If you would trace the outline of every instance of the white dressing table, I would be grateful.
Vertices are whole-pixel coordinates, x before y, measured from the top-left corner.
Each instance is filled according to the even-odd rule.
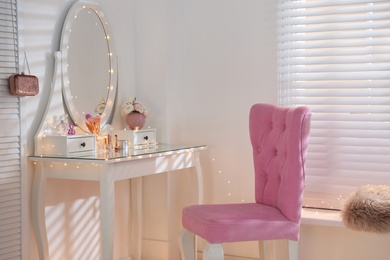
[[[199,159],[199,153],[207,147],[203,145],[168,145],[160,144],[153,148],[134,150],[106,151],[95,143],[96,136],[91,134],[86,124],[86,114],[100,114],[100,129],[106,133],[123,128],[119,122],[124,120],[119,118],[120,112],[114,113],[114,108],[120,109],[117,98],[117,70],[116,55],[112,37],[103,11],[94,0],[78,0],[71,6],[64,22],[59,51],[54,53],[55,58],[53,79],[47,107],[35,137],[35,156],[28,156],[29,161],[34,162],[35,174],[32,192],[32,220],[38,246],[39,260],[49,260],[49,252],[45,216],[45,188],[47,178],[58,179],[99,181],[100,188],[101,260],[113,259],[114,244],[115,198],[115,182],[131,178],[131,212],[132,230],[131,249],[134,259],[139,260],[141,256],[142,227],[142,178],[139,177],[188,168],[192,169],[197,173],[198,189],[198,203],[202,202],[202,174]],[[58,128],[54,119],[65,114],[74,123],[77,136],[71,136],[63,132],[64,127]],[[97,112],[95,108],[103,106],[103,111]],[[111,128],[110,124],[115,125],[117,129]]]
[[[160,144],[155,148],[139,150],[133,150],[105,153],[94,156],[73,158],[69,157],[31,156],[27,158],[35,163],[35,176],[32,191],[32,217],[34,229],[36,235],[40,260],[49,259],[49,254],[45,223],[45,207],[44,203],[46,179],[50,178],[59,179],[100,181],[100,211],[101,233],[101,260],[113,259],[115,207],[115,181],[128,179],[188,168],[194,169],[197,175],[198,187],[198,203],[202,202],[202,173],[199,158],[199,153],[207,147],[203,145],[168,145]],[[141,259],[142,223],[142,179],[138,178],[136,182],[132,183],[132,223],[135,228],[131,244],[134,259]]]

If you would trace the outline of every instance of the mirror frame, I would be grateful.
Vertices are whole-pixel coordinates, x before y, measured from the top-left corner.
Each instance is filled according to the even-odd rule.
[[[116,58],[115,54],[114,45],[103,10],[99,7],[98,3],[92,0],[77,0],[71,7],[66,17],[63,27],[60,44],[61,60],[62,88],[63,98],[70,117],[79,128],[88,133],[90,132],[85,123],[85,115],[76,110],[76,106],[71,97],[71,92],[69,84],[68,69],[68,62],[67,58],[68,52],[68,47],[72,24],[72,21],[76,18],[78,13],[84,9],[87,8],[91,9],[97,16],[102,24],[107,42],[109,59],[109,83],[105,109],[101,115],[100,127],[103,128],[111,120],[113,116],[117,87],[117,73],[116,62],[113,60]]]

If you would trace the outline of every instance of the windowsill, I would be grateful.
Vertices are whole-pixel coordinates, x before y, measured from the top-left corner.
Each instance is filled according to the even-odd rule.
[[[328,210],[322,209],[313,209],[303,208],[302,211],[301,220],[301,224],[312,225],[330,226],[339,227],[345,227],[342,221],[341,216],[341,211]]]

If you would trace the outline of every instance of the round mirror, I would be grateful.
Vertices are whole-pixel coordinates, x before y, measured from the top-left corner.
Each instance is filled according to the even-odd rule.
[[[100,124],[102,128],[111,118],[115,98],[116,86],[116,71],[115,64],[113,60],[114,56],[112,40],[108,31],[108,27],[102,11],[95,2],[82,0],[75,3],[69,11],[64,24],[61,41],[61,62],[63,85],[63,92],[64,100],[70,116],[76,125],[88,133],[89,131],[86,125],[86,115],[89,114],[93,116],[100,115]]]

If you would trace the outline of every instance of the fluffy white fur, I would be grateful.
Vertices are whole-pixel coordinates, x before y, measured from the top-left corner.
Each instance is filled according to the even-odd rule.
[[[346,227],[356,230],[371,232],[382,233],[390,232],[390,186],[379,185],[375,186],[371,185],[367,185],[362,187],[355,193],[349,197],[344,206],[342,213],[342,218]]]

